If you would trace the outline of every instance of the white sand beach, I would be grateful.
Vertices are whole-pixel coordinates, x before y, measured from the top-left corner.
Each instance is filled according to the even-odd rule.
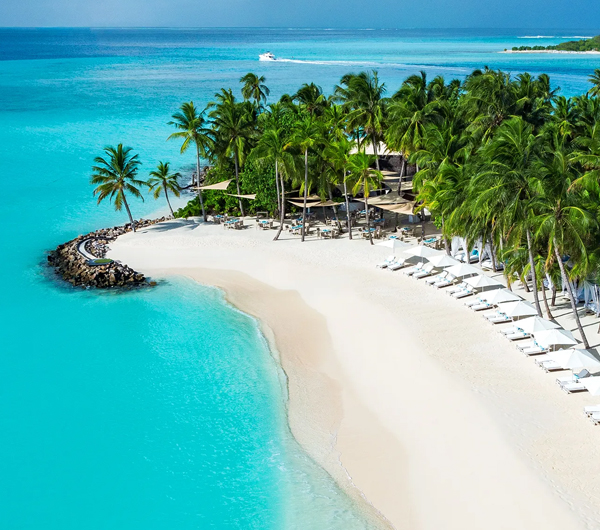
[[[498,333],[499,329],[455,299],[401,273],[374,268],[390,251],[359,239],[320,240],[313,237],[302,245],[298,237],[284,233],[282,241],[273,242],[274,231],[259,231],[252,225],[241,231],[224,230],[222,226],[176,220],[124,235],[111,245],[110,256],[156,279],[182,274],[225,290],[231,303],[261,320],[267,338],[278,352],[289,381],[289,422],[298,441],[348,492],[395,528],[415,530],[600,529],[600,427],[594,427],[583,415],[583,406],[600,402],[586,392],[567,396],[555,382],[557,375],[545,373]],[[567,330],[576,328],[562,297],[555,316]],[[592,346],[598,346],[597,318],[583,318]]]

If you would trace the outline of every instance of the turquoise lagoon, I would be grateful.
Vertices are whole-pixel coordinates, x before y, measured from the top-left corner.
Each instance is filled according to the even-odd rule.
[[[406,76],[424,69],[429,75],[460,76],[486,64],[512,71],[548,72],[567,95],[587,90],[586,77],[599,61],[590,56],[506,55],[496,52],[519,44],[559,42],[563,38],[582,34],[576,30],[547,33],[524,32],[370,31],[310,30],[22,30],[4,29],[0,31],[0,186],[2,303],[0,309],[0,527],[4,529],[85,530],[230,528],[255,529],[362,529],[370,526],[346,495],[299,447],[287,428],[285,380],[254,320],[226,304],[220,292],[184,279],[169,279],[154,289],[119,294],[74,290],[55,281],[44,264],[47,250],[80,233],[125,221],[106,204],[96,208],[88,181],[91,163],[104,145],[122,142],[138,150],[146,173],[161,159],[189,174],[194,159],[179,155],[176,143],[167,142],[169,116],[184,99],[205,105],[222,85],[236,87],[239,77],[250,70],[265,75],[274,97],[293,91],[303,82],[315,81],[329,91],[344,72],[376,67],[392,92]],[[135,216],[150,215],[163,205],[150,199],[132,204]],[[258,63],[258,54],[269,50],[288,62]]]

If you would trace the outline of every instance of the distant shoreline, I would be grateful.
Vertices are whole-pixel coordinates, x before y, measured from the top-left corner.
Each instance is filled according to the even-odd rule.
[[[600,51],[577,51],[555,50],[504,50],[497,53],[518,54],[564,54],[587,55],[599,55]]]

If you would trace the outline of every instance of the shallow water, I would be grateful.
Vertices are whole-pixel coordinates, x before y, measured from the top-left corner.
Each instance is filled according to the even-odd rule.
[[[587,90],[587,77],[598,61],[589,56],[501,55],[497,51],[513,45],[555,43],[558,39],[519,39],[515,36],[469,32],[256,30],[0,30],[0,205],[3,222],[1,275],[3,282],[0,327],[0,515],[3,528],[86,529],[287,528],[360,529],[368,526],[344,493],[300,449],[288,431],[285,416],[285,383],[254,321],[227,305],[218,291],[178,278],[152,289],[120,294],[74,290],[52,280],[44,266],[45,251],[80,233],[126,220],[107,204],[96,207],[88,180],[92,161],[104,145],[123,142],[139,151],[146,173],[160,160],[171,160],[176,168],[189,173],[194,157],[179,155],[179,145],[167,141],[169,116],[182,101],[193,99],[203,107],[221,86],[235,86],[240,76],[251,70],[264,74],[275,98],[313,80],[329,92],[342,73],[376,67],[392,92],[406,76],[424,68],[430,75],[461,76],[484,64],[513,71],[548,72],[566,94]],[[134,215],[151,214],[163,203],[133,201]],[[258,63],[258,54],[268,50],[290,61]],[[572,29],[554,36],[582,34]]]

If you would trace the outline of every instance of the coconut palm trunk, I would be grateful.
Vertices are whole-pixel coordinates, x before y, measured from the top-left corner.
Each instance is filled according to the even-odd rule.
[[[566,274],[565,268],[563,263],[562,258],[558,249],[557,243],[555,238],[553,238],[553,242],[555,254],[559,265],[563,282],[566,284],[569,297],[574,317],[584,345],[585,349],[589,349],[590,347],[586,336],[580,321],[579,314],[578,314],[574,295],[571,283]]]
[[[554,318],[552,314],[549,306],[547,297],[546,290],[543,284],[542,285],[542,296],[544,305],[548,320],[553,320]]]
[[[136,232],[135,226],[135,222],[132,216],[126,197],[124,192],[121,192],[123,199],[124,204],[129,217],[133,232]]]
[[[240,191],[239,178],[239,167],[238,154],[237,149],[234,154],[235,169],[236,185],[237,192],[238,196],[242,193]],[[245,215],[242,203],[242,201],[241,197],[238,197],[238,203],[242,217],[246,216]]]
[[[526,231],[528,251],[530,270],[532,278],[533,288],[533,293],[536,310],[539,317],[542,317],[542,313],[539,300],[539,296],[537,286],[537,278],[534,259],[531,238],[531,233],[528,227]]]
[[[368,197],[365,197],[365,210],[367,225],[367,231],[369,236],[370,244],[373,245],[373,239],[372,234],[370,228],[370,219],[369,212]]]
[[[165,197],[169,207],[172,216],[174,216],[174,212],[169,199],[168,195],[168,191],[166,185],[164,188]]]
[[[349,204],[349,200],[347,190],[347,185],[344,178],[344,193],[346,208],[347,220],[347,224],[349,236],[350,241],[352,238],[352,231],[351,220]]]
[[[301,240],[303,243],[305,239],[306,227],[306,211],[307,207],[308,187],[308,149],[305,149],[305,170],[304,189],[303,210],[302,223],[301,236]]]
[[[276,183],[277,203],[277,212],[279,213],[281,210],[281,201],[280,190],[278,172],[278,162],[276,158],[275,163],[275,179]]]
[[[277,232],[273,240],[278,240],[282,232],[284,224],[285,218],[285,187],[283,179],[283,175],[280,175],[281,199],[280,220],[280,224]]]
[[[377,170],[379,171],[380,169],[379,158],[378,154],[378,150],[376,142],[375,134],[373,134],[372,137],[373,148],[375,157],[376,165]]]
[[[400,175],[398,183],[398,195],[402,197],[402,180],[405,174],[406,166],[406,160],[404,156],[404,154],[402,154],[402,159]]]
[[[202,191],[200,188],[200,151],[199,146],[200,145],[196,144],[197,157],[196,164],[196,174],[198,190],[198,196],[201,208],[202,216],[204,221],[207,222],[207,217],[205,209],[203,202]]]

